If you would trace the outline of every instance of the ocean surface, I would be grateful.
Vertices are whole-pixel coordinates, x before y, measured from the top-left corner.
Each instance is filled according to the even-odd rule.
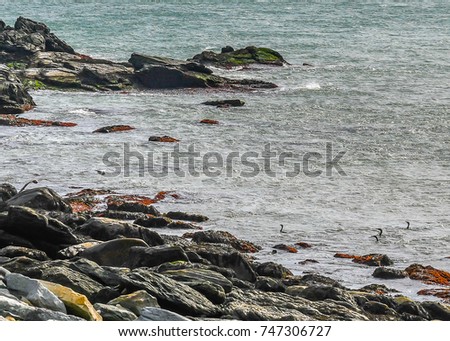
[[[279,87],[273,90],[243,92],[191,90],[120,93],[93,93],[38,91],[32,93],[38,107],[23,117],[77,122],[76,128],[0,128],[0,180],[20,186],[33,179],[62,193],[74,192],[82,188],[108,188],[119,192],[152,196],[161,190],[177,192],[181,198],[162,201],[156,205],[162,211],[179,210],[204,214],[211,218],[203,228],[225,230],[264,247],[255,259],[282,263],[298,274],[316,272],[333,278],[352,288],[374,283],[383,283],[417,299],[433,299],[415,295],[418,290],[430,286],[410,280],[379,281],[371,276],[374,269],[332,256],[338,252],[360,255],[375,253],[387,254],[400,270],[416,262],[450,271],[450,42],[450,2],[440,1],[216,1],[1,1],[0,19],[11,25],[19,15],[44,22],[61,38],[83,54],[125,62],[133,52],[184,59],[208,49],[219,51],[222,46],[244,47],[250,45],[270,47],[280,52],[291,65],[214,71],[229,77],[253,78],[275,82]],[[152,152],[156,157],[155,165],[161,165],[160,155],[174,151],[174,145],[148,142],[149,135],[169,135],[180,139],[179,149],[186,152],[191,145],[201,155],[217,153],[225,159],[232,153],[251,155],[257,169],[265,169],[264,152],[268,145],[275,154],[271,167],[275,174],[262,171],[248,175],[254,168],[237,158],[231,167],[216,168],[222,173],[213,177],[203,172],[201,158],[197,163],[198,174],[180,176],[169,162],[165,176],[139,172],[137,154],[149,161]],[[204,100],[238,98],[247,102],[244,107],[224,109],[200,105]],[[135,131],[113,134],[91,134],[94,129],[111,124],[128,124],[137,127]],[[346,176],[333,169],[330,175],[325,172],[326,144],[333,146],[329,156],[345,153],[338,163]],[[272,246],[282,243],[290,245],[302,241],[313,245],[294,254],[282,251],[272,255]],[[294,177],[287,174],[297,164],[303,166],[303,155],[313,155],[307,170],[323,172],[318,176],[308,176],[304,170]],[[109,176],[113,170],[103,159],[108,152],[121,156],[115,160],[123,166],[119,175]],[[200,125],[199,121],[205,118],[220,120],[219,126]],[[296,154],[279,165],[278,156],[283,152]],[[378,234],[377,227],[385,230],[378,243],[372,236]],[[124,148],[128,148],[130,161],[124,163]],[[298,264],[307,259],[315,259],[318,263]],[[288,233],[279,233],[281,223]],[[412,227],[407,231],[405,221],[410,221]],[[184,160],[179,169],[188,170]],[[106,176],[98,174],[97,170],[106,171]]]

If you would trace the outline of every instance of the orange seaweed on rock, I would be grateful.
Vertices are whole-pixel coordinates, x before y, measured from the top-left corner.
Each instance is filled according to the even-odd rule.
[[[0,125],[7,126],[14,126],[18,127],[27,126],[50,126],[73,127],[78,125],[76,123],[68,122],[50,121],[33,119],[29,119],[18,117],[14,115],[8,114],[2,114],[0,117]]]
[[[275,249],[284,250],[289,252],[292,253],[296,253],[299,251],[296,248],[285,244],[278,244],[272,247]]]
[[[94,131],[93,133],[105,133],[118,132],[134,130],[135,128],[131,126],[127,125],[111,125],[113,126],[108,126],[100,128]]]
[[[151,136],[149,137],[149,141],[154,142],[160,142],[173,143],[181,141],[177,139],[166,135],[164,136]]]
[[[311,248],[312,246],[311,244],[304,242],[298,242],[296,243],[295,244],[295,245],[300,247],[303,248]]]
[[[443,299],[444,303],[450,303],[450,289],[442,288],[436,288],[434,289],[423,289],[417,292],[418,295],[428,295],[437,297]]]
[[[419,280],[427,284],[450,285],[450,273],[443,270],[437,269],[431,266],[425,266],[418,264],[413,264],[408,267],[405,270],[408,274],[411,279]]]
[[[78,213],[89,212],[93,209],[94,205],[89,204],[85,202],[78,200],[69,201],[69,205],[71,206],[73,213]]]
[[[204,119],[199,122],[203,124],[218,125],[219,123],[219,121],[210,119]]]
[[[336,253],[333,257],[339,258],[343,258],[352,259],[353,262],[360,264],[364,264],[370,266],[380,266],[393,265],[393,263],[391,259],[387,256],[382,254],[372,254],[360,256],[341,253]]]
[[[342,253],[337,253],[333,256],[336,258],[343,258],[352,259],[356,257],[355,255],[346,254]]]

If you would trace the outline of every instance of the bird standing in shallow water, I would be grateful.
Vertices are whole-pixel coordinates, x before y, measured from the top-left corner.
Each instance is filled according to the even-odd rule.
[[[281,226],[280,233],[286,233],[286,231],[283,231],[284,227],[284,225],[282,224],[279,225]]]
[[[406,229],[410,229],[410,222],[408,221],[406,221],[407,225]]]

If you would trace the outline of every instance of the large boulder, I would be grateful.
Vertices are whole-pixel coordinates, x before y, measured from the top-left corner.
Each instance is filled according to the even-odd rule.
[[[129,253],[129,259],[127,263],[126,263],[129,268],[147,267],[151,267],[159,265],[167,262],[180,261],[189,261],[188,257],[182,248],[175,246],[171,246],[161,245],[163,246],[147,247],[132,247]]]
[[[49,211],[53,211],[72,212],[71,207],[52,189],[44,187],[34,188],[22,191],[8,200],[7,201],[8,206],[24,206],[36,209],[41,209]]]
[[[32,98],[27,91],[20,80],[16,76],[9,68],[3,65],[0,65],[0,114],[19,114],[31,109],[35,106],[35,104]]]

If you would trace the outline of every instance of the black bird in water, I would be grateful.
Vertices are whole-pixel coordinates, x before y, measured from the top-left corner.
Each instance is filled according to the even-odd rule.
[[[406,221],[407,225],[406,229],[410,229],[410,222],[408,221]]]
[[[372,237],[371,235],[371,238],[375,238],[377,243],[378,241],[379,243],[379,239],[377,235],[373,235]]]
[[[381,237],[383,233],[383,230],[380,228],[377,229],[379,232],[378,236]]]
[[[284,227],[284,225],[282,224],[279,225],[281,226],[280,233],[288,233],[285,231],[283,231]]]
[[[37,180],[33,180],[28,182],[20,189],[19,193],[23,192],[29,184],[34,183],[32,184],[37,184],[38,182]]]

